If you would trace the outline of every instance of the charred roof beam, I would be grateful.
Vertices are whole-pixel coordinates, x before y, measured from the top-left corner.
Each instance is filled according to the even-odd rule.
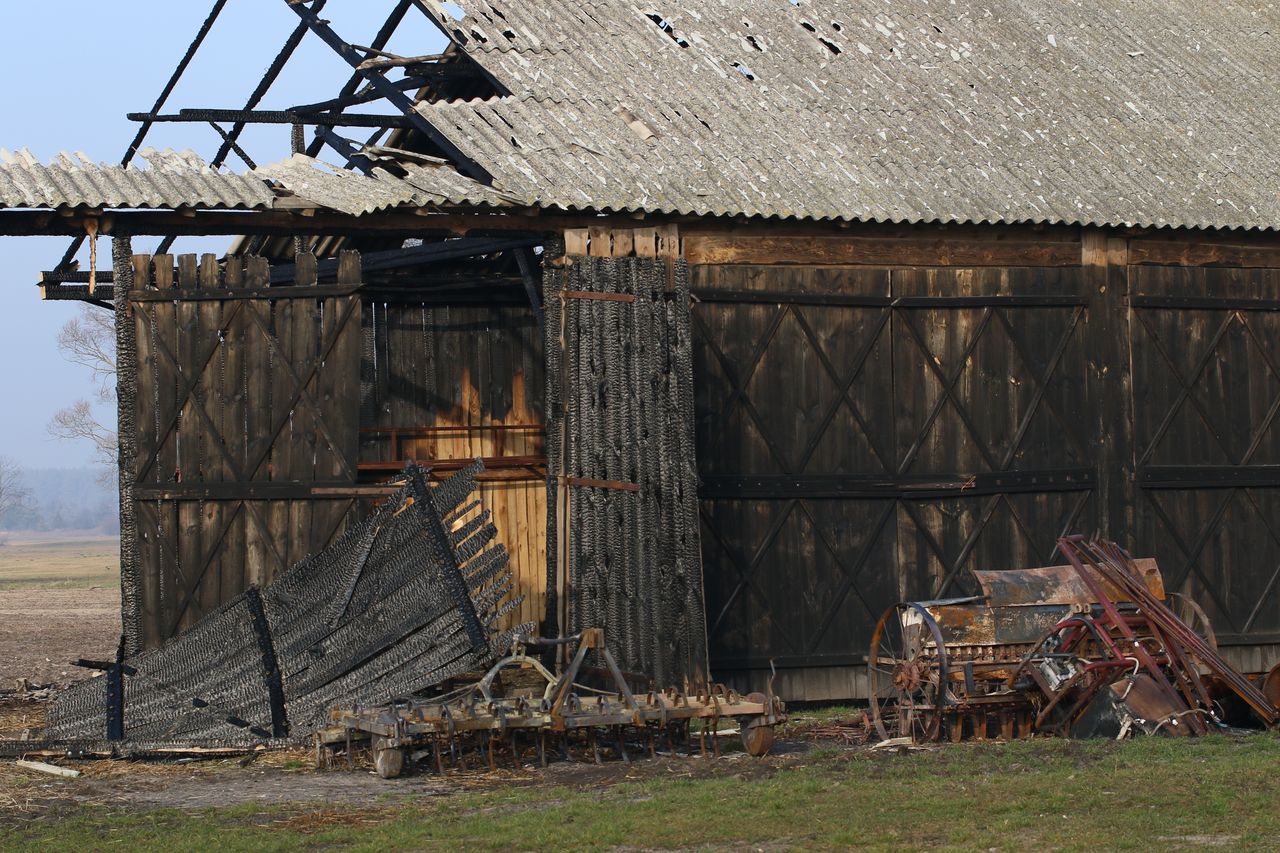
[[[365,273],[393,270],[411,266],[490,254],[498,252],[531,248],[545,243],[545,237],[533,235],[506,236],[499,237],[471,237],[454,239],[412,247],[379,252],[367,252],[362,255],[362,267]],[[271,274],[272,284],[292,280],[294,273],[293,266],[282,265],[273,268]],[[322,279],[327,275],[336,275],[338,259],[326,259],[318,261],[318,275]]]
[[[427,0],[408,0],[454,45],[461,48],[465,42],[465,38],[457,28],[451,28],[428,4]],[[484,66],[462,51],[460,55],[466,57],[479,75],[492,87],[494,93],[500,97],[508,97],[513,93]]]
[[[465,154],[446,136],[417,111],[414,101],[402,91],[380,71],[361,68],[367,58],[349,43],[345,41],[310,7],[300,0],[285,0],[286,4],[295,12],[306,26],[385,96],[392,105],[401,110],[410,121],[414,129],[420,132],[451,160],[460,172],[486,185],[491,185],[494,179],[486,170]]]
[[[378,101],[384,99],[384,95],[379,91],[370,87],[366,88],[351,95],[342,96],[325,101],[292,107],[288,112],[305,113],[315,113],[333,111],[340,111],[350,107]],[[393,84],[403,91],[416,90],[421,88],[429,82],[425,77],[417,76],[395,81]]]
[[[356,148],[352,142],[334,131],[331,127],[319,126],[317,130],[317,136],[345,159],[349,168],[356,169],[369,175],[373,169],[373,160],[368,155]]]
[[[398,29],[408,11],[413,0],[399,0],[374,38],[371,47],[377,51],[385,48]],[[349,78],[337,95],[337,100],[356,94],[365,78],[362,74],[356,71]],[[318,131],[306,152],[307,155],[314,158],[319,154],[326,141]]]
[[[398,115],[335,113],[309,113],[288,111],[239,110],[194,108],[181,110],[178,114],[148,114],[132,113],[128,114],[129,120],[156,123],[193,123],[232,122],[237,125],[260,124],[274,124],[386,128],[416,128],[410,117]]]
[[[209,14],[205,19],[181,60],[154,103],[151,112],[157,112],[162,109],[202,46],[206,38],[229,0],[216,0]],[[145,140],[152,125],[144,123],[139,129],[120,161],[121,166],[129,165]],[[59,264],[60,268],[70,265],[85,241],[85,237],[77,237],[70,244]]]

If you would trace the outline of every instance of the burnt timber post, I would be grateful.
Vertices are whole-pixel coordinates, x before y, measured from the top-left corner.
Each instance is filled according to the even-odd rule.
[[[128,235],[118,235],[113,239],[112,248],[116,314],[118,475],[120,526],[121,613],[125,655],[132,655],[141,651],[142,642],[136,508],[133,499],[133,478],[136,462],[137,439],[135,420],[137,389],[137,360],[136,331],[128,295],[133,286],[132,243]]]

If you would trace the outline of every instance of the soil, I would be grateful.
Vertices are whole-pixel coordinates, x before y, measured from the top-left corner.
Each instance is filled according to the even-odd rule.
[[[554,762],[544,769],[531,765],[494,771],[451,771],[442,776],[429,771],[385,781],[367,767],[315,771],[311,751],[267,754],[243,768],[239,759],[220,759],[194,763],[102,761],[56,762],[79,770],[85,775],[75,780],[55,779],[0,761],[0,802],[16,806],[11,816],[16,822],[74,807],[206,809],[253,803],[268,806],[376,802],[382,805],[505,787],[534,787],[600,790],[622,783],[661,778],[702,778],[731,775],[754,778],[771,775],[782,767],[804,761],[813,744],[800,742],[778,743],[782,750],[758,760],[738,751],[713,760],[695,755],[668,755],[634,760],[629,764],[612,759],[600,765],[581,760]],[[0,815],[0,828],[7,822]]]
[[[0,590],[0,691],[13,690],[18,679],[27,679],[32,685],[67,684],[89,677],[92,672],[69,665],[71,661],[81,658],[109,660],[114,658],[121,630],[119,589],[90,588],[86,589],[34,589]]]

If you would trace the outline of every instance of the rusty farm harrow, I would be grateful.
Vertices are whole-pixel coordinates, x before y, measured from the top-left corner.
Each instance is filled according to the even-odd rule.
[[[779,699],[759,693],[744,696],[718,685],[695,690],[633,691],[604,643],[603,631],[593,628],[566,640],[521,642],[474,683],[436,698],[368,708],[337,709],[332,713],[332,725],[317,733],[317,753],[322,764],[344,749],[349,758],[353,749],[367,742],[380,777],[395,778],[421,761],[438,772],[454,769],[496,769],[501,765],[547,764],[550,760],[578,754],[598,762],[612,756],[627,762],[635,755],[697,748],[703,755],[719,755],[723,737],[738,735],[747,753],[762,757],[772,749],[775,725],[785,720],[785,707]],[[530,650],[567,644],[573,658],[557,677]],[[604,668],[585,667],[589,652],[594,652]]]

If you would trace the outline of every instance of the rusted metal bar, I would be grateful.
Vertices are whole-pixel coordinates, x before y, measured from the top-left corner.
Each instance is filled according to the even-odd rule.
[[[627,482],[571,477],[562,477],[561,482],[569,486],[585,488],[595,488],[628,492],[639,492],[643,489],[639,484]]]
[[[571,290],[562,290],[561,295],[563,299],[570,300],[602,301],[626,303],[634,303],[636,299],[635,294],[622,293],[602,292]]]
[[[1139,639],[1136,633],[1120,613],[1114,601],[1109,597],[1096,576],[1087,569],[1084,561],[1089,558],[1092,565],[1097,565],[1090,554],[1081,547],[1084,543],[1083,537],[1065,537],[1058,542],[1060,551],[1066,556],[1083,581],[1097,598],[1112,627],[1129,643],[1124,652],[1136,659],[1151,677],[1162,695],[1176,706],[1182,702],[1176,689],[1165,675],[1159,664]],[[1188,716],[1190,728],[1198,734],[1207,732],[1204,720],[1195,714]]]
[[[1131,558],[1114,543],[1102,543],[1091,547],[1099,558],[1094,564],[1101,573],[1129,593],[1149,620],[1230,686],[1233,691],[1269,726],[1280,724],[1280,712],[1255,685],[1222,658],[1214,648],[1188,627],[1162,602],[1135,580],[1132,570],[1128,568]],[[1073,536],[1074,545],[1084,541]]]

